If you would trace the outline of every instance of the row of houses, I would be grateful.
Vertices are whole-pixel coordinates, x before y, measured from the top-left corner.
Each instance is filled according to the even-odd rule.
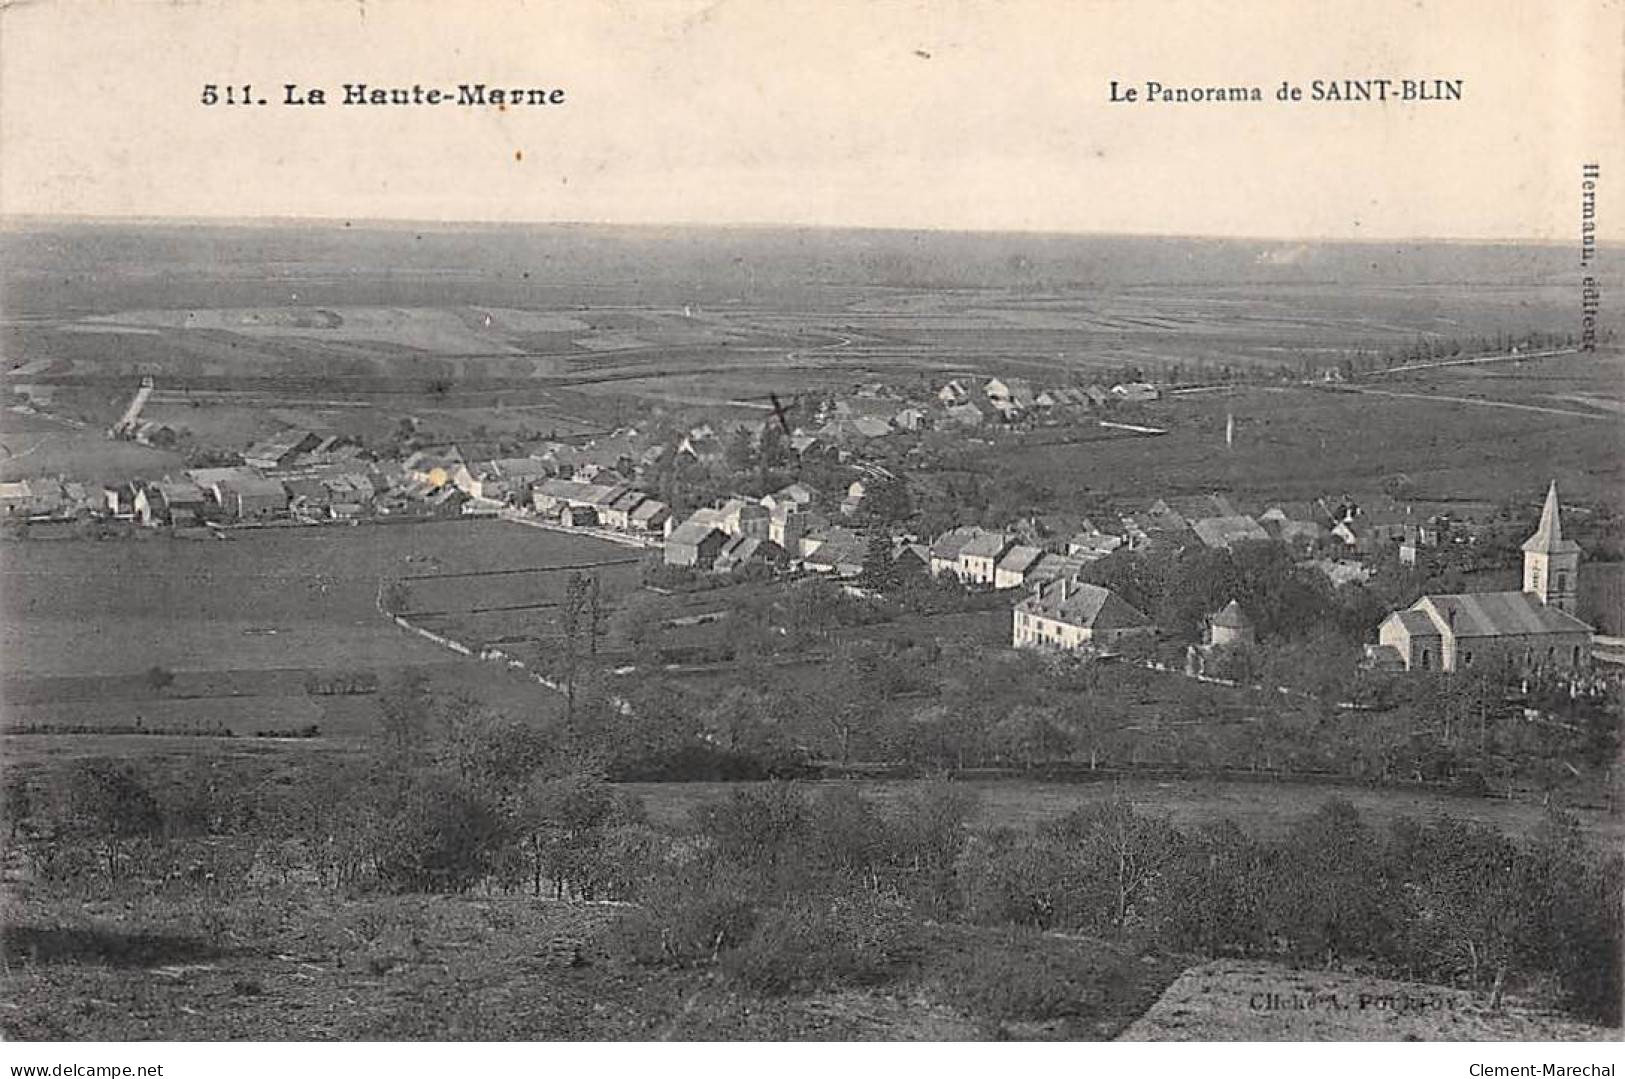
[[[625,483],[596,483],[578,480],[546,479],[531,488],[531,508],[538,514],[559,519],[562,523],[575,527],[593,526],[649,536],[664,536],[671,520],[670,509],[666,504]]]

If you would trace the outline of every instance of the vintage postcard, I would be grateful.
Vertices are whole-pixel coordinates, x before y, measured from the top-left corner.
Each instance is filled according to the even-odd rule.
[[[4,1057],[56,1076],[368,1068],[359,1057],[173,1056],[187,1043],[1091,1041],[1129,1068],[1156,1042],[1527,1043],[1426,1058],[1436,1074],[1613,1076],[1621,1034],[1621,699],[1625,686],[1625,4],[1615,1],[979,0],[284,0],[12,0],[0,7],[0,897]],[[1235,1060],[1263,1072],[1356,1066],[1297,1048]],[[501,1059],[379,1047],[410,1075]],[[148,1053],[33,1048],[156,1040]]]

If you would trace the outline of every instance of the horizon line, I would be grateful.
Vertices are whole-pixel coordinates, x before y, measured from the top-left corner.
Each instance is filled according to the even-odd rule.
[[[1109,229],[1025,228],[835,224],[779,221],[740,221],[726,222],[521,219],[484,218],[452,219],[313,216],[278,214],[241,216],[104,214],[0,213],[0,230],[12,230],[32,224],[85,226],[110,225],[266,228],[324,226],[339,228],[408,229],[578,228],[671,229],[759,231],[915,233],[976,236],[1021,236],[1155,239],[1293,244],[1409,244],[1559,247],[1577,244],[1577,240],[1542,237],[1495,237],[1276,235],[1241,233],[1159,232],[1114,231]],[[1624,237],[1594,240],[1596,247],[1625,246]]]

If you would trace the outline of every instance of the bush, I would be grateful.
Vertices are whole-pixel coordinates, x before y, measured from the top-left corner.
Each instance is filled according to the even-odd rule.
[[[378,885],[390,890],[436,892],[466,890],[486,875],[506,837],[503,824],[492,806],[471,787],[442,773],[426,772],[412,778],[387,809],[368,843]]]
[[[908,905],[895,896],[862,893],[832,898],[799,897],[765,914],[748,941],[725,958],[724,965],[729,974],[754,991],[773,995],[838,986],[870,986],[892,981],[915,964],[922,950],[921,931]]]
[[[684,967],[715,962],[724,953],[744,943],[756,925],[758,915],[755,901],[743,881],[735,876],[699,869],[679,874],[653,887],[642,908],[628,915],[619,925],[618,935],[620,947],[637,962]]]
[[[1132,991],[1134,983],[1133,959],[1112,953],[1085,952],[1034,932],[1012,932],[995,941],[980,940],[972,949],[956,953],[939,975],[945,995],[957,1007],[970,1014],[995,1020],[1048,1020],[1093,1015]]]

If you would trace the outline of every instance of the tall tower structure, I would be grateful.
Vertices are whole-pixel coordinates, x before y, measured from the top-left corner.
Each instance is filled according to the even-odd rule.
[[[1537,596],[1543,603],[1573,614],[1576,606],[1580,549],[1577,543],[1562,537],[1557,491],[1555,481],[1550,486],[1537,530],[1523,545],[1524,569],[1523,591]]]

